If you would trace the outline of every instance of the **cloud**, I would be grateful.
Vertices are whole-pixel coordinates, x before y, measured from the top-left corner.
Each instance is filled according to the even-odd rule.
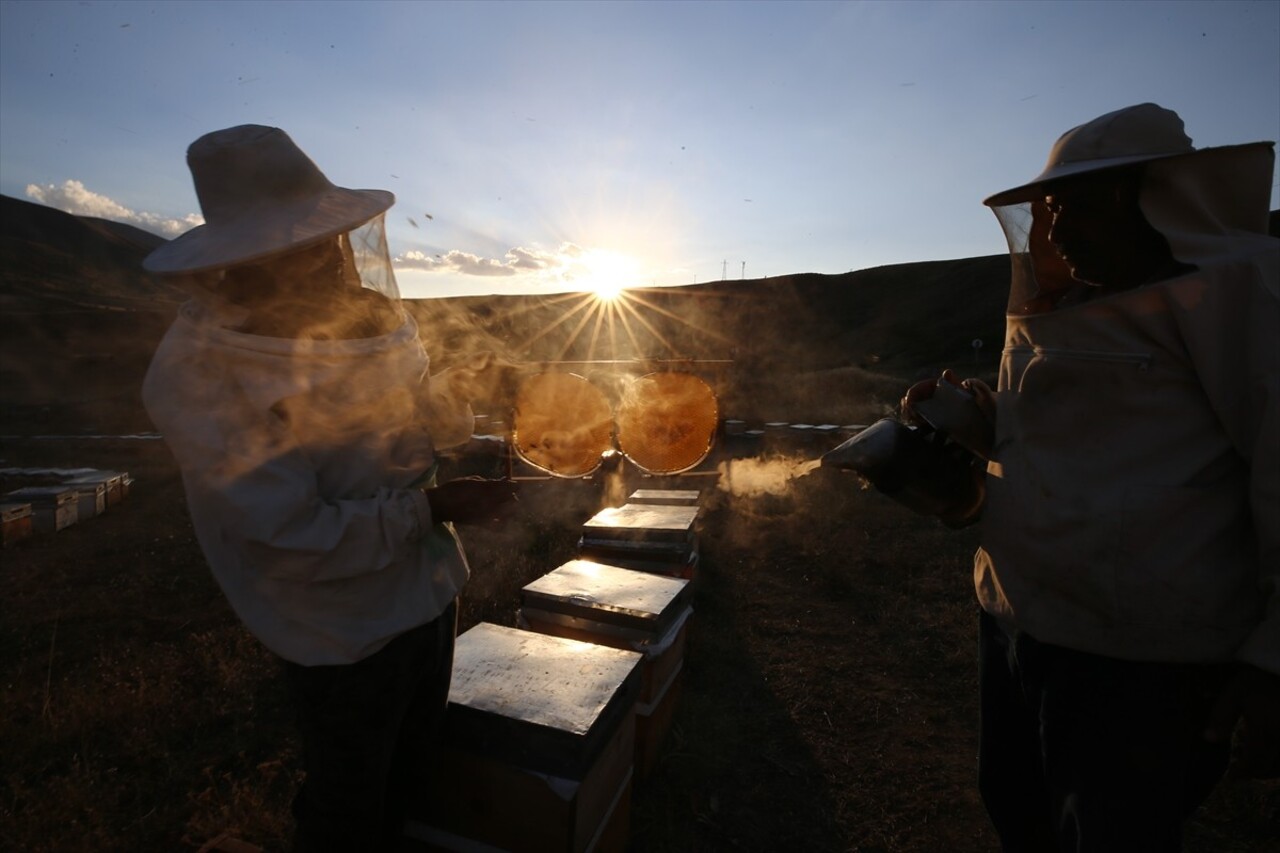
[[[507,253],[507,257],[510,261],[510,265],[517,269],[536,270],[542,269],[550,264],[551,260],[541,253],[520,247],[515,247]]]
[[[418,251],[408,251],[396,257],[394,261],[396,268],[487,277],[510,276],[526,273],[537,273],[554,276],[571,277],[571,270],[584,252],[581,248],[571,243],[564,243],[558,250],[550,251],[537,248],[516,247],[508,250],[502,259],[486,258],[459,250],[452,250],[444,254],[431,255]]]
[[[28,185],[25,190],[27,197],[39,203],[76,215],[91,216],[134,225],[171,239],[195,226],[203,224],[203,218],[194,213],[180,219],[167,218],[145,212],[136,212],[107,197],[89,190],[80,181],[68,179],[60,185]]]

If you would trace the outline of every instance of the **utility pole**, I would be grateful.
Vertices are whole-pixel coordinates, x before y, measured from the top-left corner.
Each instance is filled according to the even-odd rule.
[[[722,263],[722,280],[727,279],[727,258]]]
[[[745,260],[741,261],[742,265],[741,277],[744,281],[745,277]]]

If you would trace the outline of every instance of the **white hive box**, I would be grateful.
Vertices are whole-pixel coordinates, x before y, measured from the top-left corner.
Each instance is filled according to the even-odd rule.
[[[622,506],[603,509],[584,524],[578,552],[583,558],[639,570],[689,579],[694,577],[698,560],[697,539],[695,525],[699,510],[697,506],[672,506],[628,503]]]
[[[107,505],[107,486],[105,482],[97,481],[88,481],[82,482],[78,479],[70,481],[65,485],[76,493],[78,508],[78,520],[82,521],[91,518],[104,512]]]
[[[636,776],[643,779],[654,767],[661,744],[670,727],[678,697],[689,623],[692,615],[692,589],[689,581],[583,560],[573,560],[524,587],[521,594],[521,623],[534,631],[639,652],[644,655],[640,690],[636,710]]]
[[[445,749],[427,791],[408,824],[407,834],[442,850],[579,851],[624,851],[629,827],[635,732],[634,708],[640,682],[641,653],[484,623],[458,636],[445,728]]]
[[[33,529],[39,533],[53,533],[75,523],[78,519],[77,492],[71,487],[60,486],[32,486],[12,491],[5,496],[5,502],[29,502],[33,511]]]

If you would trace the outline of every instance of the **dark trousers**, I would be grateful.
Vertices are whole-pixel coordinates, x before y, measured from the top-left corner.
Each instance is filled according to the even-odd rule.
[[[350,665],[306,667],[286,662],[285,669],[297,709],[306,778],[292,805],[296,820],[295,851],[368,851],[393,849],[401,833],[410,789],[434,755],[447,702],[452,666],[457,608],[455,601],[434,621],[403,634],[370,657]]]
[[[1208,795],[1227,767],[1229,746],[1208,744],[1201,736],[1210,707],[1229,674],[1226,666],[1128,662],[1056,647],[1019,632],[1010,636],[985,612],[980,625],[981,715],[979,781],[982,796],[1006,853],[1100,851],[1131,853],[1180,850],[1184,822]]]

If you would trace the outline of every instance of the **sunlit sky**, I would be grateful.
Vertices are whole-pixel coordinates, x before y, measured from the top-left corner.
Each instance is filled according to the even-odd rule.
[[[337,185],[394,191],[387,229],[405,296],[566,291],[598,284],[665,285],[810,272],[835,273],[894,263],[1004,252],[1002,233],[981,198],[1038,174],[1052,141],[1064,130],[1104,112],[1149,99],[1180,112],[1197,147],[1280,138],[1280,2],[589,2],[0,2],[0,193],[66,210],[126,221],[171,237],[201,220],[184,155],[190,141],[210,130],[248,122],[283,127]]]

